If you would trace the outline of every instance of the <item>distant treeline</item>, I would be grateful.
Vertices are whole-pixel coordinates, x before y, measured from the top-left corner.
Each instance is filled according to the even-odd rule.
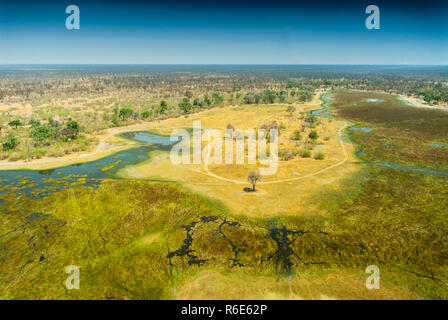
[[[287,79],[287,87],[292,88],[298,88],[309,87],[333,89],[343,88],[346,89],[356,89],[370,91],[382,91],[390,93],[401,94],[412,96],[417,96],[429,103],[435,103],[448,102],[448,82],[418,79],[404,79],[399,77],[360,76],[356,78],[318,79]]]
[[[270,66],[186,67],[156,67],[144,66],[130,69],[122,68],[81,68],[73,70],[28,71],[3,70],[0,74],[0,99],[16,98],[51,97],[55,95],[76,96],[83,94],[100,94],[118,90],[143,92],[160,96],[165,98],[183,96],[187,90],[195,96],[216,92],[226,97],[234,94],[234,98],[249,104],[272,101],[270,92],[259,93],[265,90],[280,91],[288,89],[298,96],[300,101],[309,100],[309,93],[318,88],[340,88],[383,91],[394,93],[419,96],[429,102],[448,102],[448,69],[441,67],[421,67],[351,66]],[[284,99],[285,92],[274,99],[279,102]]]

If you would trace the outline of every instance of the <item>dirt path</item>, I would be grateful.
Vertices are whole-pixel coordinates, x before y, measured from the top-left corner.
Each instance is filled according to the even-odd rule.
[[[344,129],[349,125],[347,123],[338,130],[338,138],[344,155],[344,159],[334,164],[312,173],[303,176],[285,179],[271,181],[261,182],[258,184],[272,184],[296,181],[315,176],[323,172],[330,170],[339,166],[345,163],[348,159],[348,153],[344,142],[342,138],[342,133]],[[204,174],[215,178],[220,180],[238,184],[247,184],[247,181],[238,180],[230,179],[217,175],[211,172],[208,168],[208,162],[210,154],[207,154],[203,167],[205,171]]]
[[[344,157],[341,161],[317,171],[303,176],[285,179],[271,181],[261,182],[258,184],[272,184],[296,181],[315,176],[319,174],[337,167],[345,163],[348,159],[348,153],[344,142],[342,136],[343,130],[350,125],[346,122],[338,131],[338,139],[342,149]],[[205,170],[204,174],[220,180],[229,182],[237,184],[247,184],[247,181],[238,180],[226,178],[215,174],[210,171],[208,167],[209,158],[211,153],[207,154],[204,162],[203,169]],[[318,100],[323,92],[319,91],[313,99],[313,103],[318,104]]]

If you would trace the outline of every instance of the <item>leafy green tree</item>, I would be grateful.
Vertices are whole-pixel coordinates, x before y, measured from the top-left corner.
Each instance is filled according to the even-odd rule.
[[[274,103],[276,97],[276,93],[273,91],[268,89],[263,92],[263,97],[262,99],[264,103],[268,103],[270,104]]]
[[[193,106],[195,106],[201,108],[205,105],[204,104],[203,100],[199,98],[195,98],[193,101]]]
[[[167,101],[162,100],[160,103],[160,106],[159,111],[161,114],[165,112],[168,108],[168,106],[166,102]]]
[[[80,126],[77,121],[73,120],[68,120],[66,124],[66,128],[70,129],[72,132],[73,133],[72,136],[73,139],[77,137],[79,134],[80,130]]]
[[[39,125],[37,126],[31,130],[30,135],[36,143],[40,145],[45,144],[49,144],[48,140],[53,137],[53,130],[50,126],[46,125]]]
[[[134,112],[132,108],[126,107],[125,108],[121,108],[119,111],[119,118],[123,121],[133,116],[134,114]]]
[[[13,120],[8,123],[9,126],[14,127],[17,129],[17,127],[22,125],[21,121],[18,119],[14,120]]]
[[[18,139],[11,133],[7,134],[3,143],[2,142],[2,146],[3,150],[7,151],[8,150],[12,150],[16,148],[16,147],[19,143]]]
[[[185,113],[189,113],[191,111],[192,107],[191,103],[190,103],[188,98],[184,98],[178,105],[181,110]]]

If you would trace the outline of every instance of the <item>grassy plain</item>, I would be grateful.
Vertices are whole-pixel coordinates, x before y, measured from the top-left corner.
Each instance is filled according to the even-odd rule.
[[[354,163],[353,150],[350,144],[341,143],[343,131],[348,122],[330,119],[319,119],[320,124],[313,128],[305,128],[301,133],[302,139],[298,141],[291,138],[296,130],[302,131],[302,126],[305,122],[305,112],[320,107],[315,99],[312,103],[297,106],[296,113],[288,113],[284,105],[249,106],[241,107],[228,107],[206,111],[197,115],[169,120],[148,126],[148,130],[155,130],[162,134],[170,134],[175,128],[192,127],[193,121],[200,120],[203,128],[219,129],[224,137],[224,131],[228,123],[239,130],[256,129],[273,121],[284,126],[280,131],[279,144],[279,154],[289,150],[294,156],[288,160],[280,158],[277,174],[263,177],[256,193],[243,192],[244,187],[250,186],[246,180],[249,170],[261,166],[244,164],[217,164],[205,165],[204,161],[200,164],[178,165],[172,164],[169,153],[159,153],[146,162],[122,170],[119,174],[124,177],[143,178],[158,178],[187,184],[189,188],[211,198],[218,199],[227,205],[233,212],[256,217],[266,217],[278,215],[310,215],[322,213],[317,208],[314,200],[310,201],[310,194],[324,186],[341,187],[338,183],[342,177],[357,170],[359,166]],[[297,154],[304,149],[310,149],[312,155],[320,151],[326,156],[323,160],[317,160],[312,157],[305,158]],[[308,134],[315,129],[319,136],[315,144],[309,143]]]

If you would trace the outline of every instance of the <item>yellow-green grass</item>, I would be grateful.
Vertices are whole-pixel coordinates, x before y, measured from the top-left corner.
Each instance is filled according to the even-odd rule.
[[[220,204],[187,191],[179,186],[127,180],[103,181],[98,188],[74,186],[39,200],[9,193],[3,197],[0,236],[0,285],[1,299],[138,299],[205,298],[203,289],[211,276],[217,284],[207,298],[216,298],[359,299],[448,298],[444,283],[447,279],[446,256],[447,206],[440,200],[446,197],[447,181],[439,177],[419,175],[396,175],[393,170],[385,169],[373,173],[357,192],[344,196],[335,190],[322,197],[320,204],[328,215],[309,217],[278,216],[269,219],[251,218],[233,214]],[[370,264],[378,265],[381,272],[381,290],[373,291],[365,289],[365,268]],[[78,265],[81,271],[81,289],[66,290],[67,265]],[[284,246],[294,251],[284,257],[279,252],[280,245],[273,236],[273,230],[289,230],[297,233],[286,236],[292,244]],[[196,258],[179,253],[188,237],[187,228],[190,224],[191,248]],[[354,182],[347,179],[343,191],[349,191]],[[195,258],[204,260],[199,266],[195,262]],[[235,292],[235,287],[246,288],[240,292]],[[359,176],[352,176],[354,181],[359,181]]]
[[[189,279],[173,290],[173,297],[177,299],[220,300],[232,299],[241,300],[256,300],[260,299],[283,300],[319,300],[354,299],[374,300],[379,299],[417,299],[418,296],[407,290],[382,284],[379,290],[368,290],[365,285],[365,274],[352,274],[347,271],[324,271],[310,268],[310,270],[304,271],[298,275],[289,277],[257,276],[243,271],[229,272],[221,272],[214,270],[206,270],[202,271],[191,279]]]

